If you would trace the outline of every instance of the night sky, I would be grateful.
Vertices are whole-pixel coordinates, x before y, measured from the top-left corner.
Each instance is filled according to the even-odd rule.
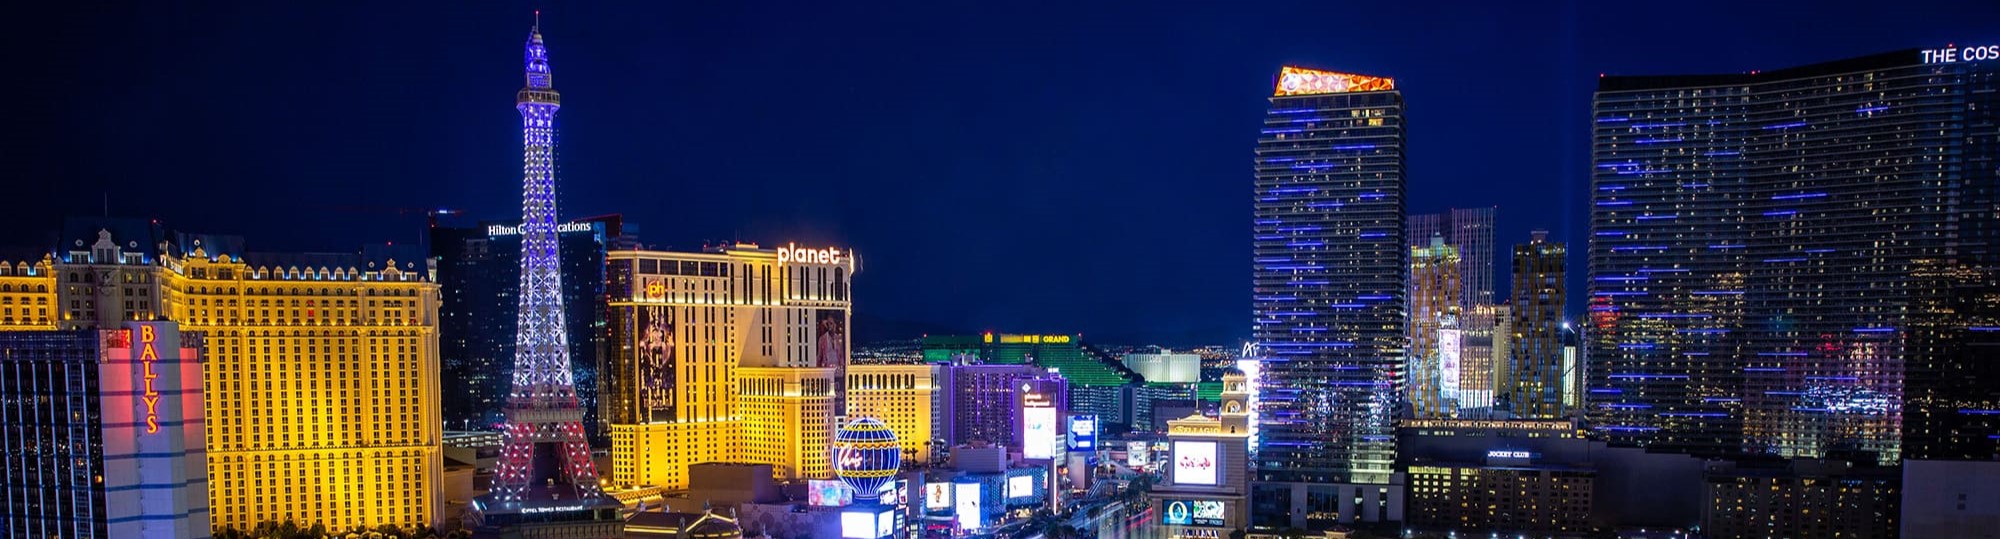
[[[423,219],[396,209],[449,207],[491,220],[519,218],[520,136],[513,95],[522,85],[522,48],[534,9],[541,9],[561,109],[560,209],[565,218],[620,212],[657,248],[688,249],[731,240],[852,248],[862,255],[855,308],[866,318],[1017,332],[1081,332],[1091,341],[1182,345],[1235,342],[1248,335],[1252,151],[1277,67],[1287,64],[1394,77],[1407,98],[1411,213],[1498,205],[1500,251],[1546,227],[1581,251],[1587,235],[1589,98],[1598,74],[1710,73],[1769,69],[1899,49],[2000,41],[2000,2],[1568,2],[1524,7],[1505,2],[1161,2],[1115,6],[997,2],[814,2],[783,6],[732,2],[332,2],[310,7],[275,1],[201,7],[51,2],[7,13],[5,91],[17,114],[7,136],[0,246],[44,248],[65,214],[153,217],[178,230],[246,235],[253,251],[343,251],[365,242],[419,240]],[[1585,260],[1572,256],[1573,286],[1581,286]]]

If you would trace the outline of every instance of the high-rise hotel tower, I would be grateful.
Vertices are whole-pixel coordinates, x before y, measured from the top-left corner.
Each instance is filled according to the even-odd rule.
[[[770,464],[783,480],[831,477],[827,448],[845,402],[848,370],[851,278],[860,268],[853,252],[836,248],[808,249],[790,245],[775,249],[741,244],[709,248],[704,252],[614,251],[608,260],[609,350],[604,389],[612,441],[612,482],[617,485],[686,488],[689,465],[705,462],[748,462]],[[915,377],[897,376],[894,381],[871,377],[856,393],[870,393],[870,404],[893,392],[918,389]],[[905,447],[920,447],[927,439],[901,439]],[[871,407],[857,412],[890,420]],[[912,430],[898,435],[928,434]],[[928,415],[914,421],[929,424]]]
[[[436,321],[438,285],[430,281],[422,252],[409,246],[370,246],[348,254],[245,253],[241,237],[174,233],[154,223],[136,219],[70,218],[48,258],[0,277],[1,304],[34,306],[36,319],[19,319],[0,330],[122,331],[145,344],[143,325],[170,320],[185,337],[179,342],[204,359],[173,376],[199,382],[199,399],[186,399],[186,417],[160,416],[161,421],[200,423],[186,430],[202,444],[185,443],[188,457],[206,463],[206,475],[187,472],[188,486],[206,490],[206,523],[192,525],[205,536],[209,525],[247,530],[263,522],[294,522],[337,529],[388,524],[407,527],[438,524],[442,504]],[[144,475],[144,489],[168,485],[164,478]],[[151,441],[142,441],[140,454],[155,455]],[[71,361],[74,356],[44,356],[47,361]],[[169,328],[154,328],[164,344]],[[0,352],[27,349],[0,345]]]
[[[1590,408],[1595,424],[1612,442],[1705,454],[1759,454],[1791,457],[1856,456],[1894,463],[1901,453],[1905,414],[1912,405],[1907,366],[1931,363],[1911,341],[1912,328],[1930,319],[1912,313],[1939,268],[1992,269],[1996,259],[1994,203],[2000,93],[1995,93],[2000,45],[1896,52],[1751,74],[1601,78],[1594,102],[1593,234],[1590,246]],[[1967,325],[1960,332],[1991,330]]]
[[[1253,336],[1266,352],[1254,506],[1260,523],[1321,527],[1338,522],[1389,520],[1388,500],[1402,497],[1389,486],[1396,449],[1391,422],[1396,411],[1406,348],[1408,247],[1404,237],[1405,193],[1402,98],[1392,79],[1287,67],[1281,69],[1255,155]]]

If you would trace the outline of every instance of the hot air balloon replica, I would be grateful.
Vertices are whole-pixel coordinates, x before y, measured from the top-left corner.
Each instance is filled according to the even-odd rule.
[[[832,445],[831,462],[835,475],[855,491],[856,499],[874,500],[893,482],[900,468],[902,453],[894,431],[875,418],[863,417],[851,420],[836,431]]]

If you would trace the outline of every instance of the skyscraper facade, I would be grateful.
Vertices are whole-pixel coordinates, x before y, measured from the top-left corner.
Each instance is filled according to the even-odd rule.
[[[1,283],[34,295],[14,294],[17,305],[48,305],[55,330],[96,330],[120,327],[129,322],[173,321],[186,333],[199,333],[207,348],[202,377],[204,454],[211,525],[247,529],[264,522],[320,523],[334,530],[360,526],[437,524],[441,507],[435,316],[437,285],[429,281],[421,251],[410,246],[367,246],[358,253],[244,253],[241,238],[174,233],[151,221],[113,218],[68,219],[46,264],[33,266]]]
[[[1911,308],[1920,292],[1913,274],[1926,264],[1991,266],[1994,260],[1995,120],[2000,111],[1993,61],[1984,46],[1896,52],[1752,74],[1602,78],[1595,98],[1589,394],[1595,424],[1613,442],[1700,453],[1810,457],[1861,452],[1891,463],[1901,454],[1907,366],[1913,361]]]
[[[128,322],[103,329],[0,332],[0,416],[7,419],[0,433],[0,469],[0,499],[6,500],[7,510],[0,513],[0,534],[8,537],[117,538],[205,538],[211,536],[205,445],[200,335],[182,334],[173,322]]]
[[[465,226],[441,226],[430,229],[430,255],[435,262],[442,297],[439,316],[440,352],[446,390],[454,396],[444,402],[444,421],[448,428],[464,430],[497,430],[504,420],[502,411],[508,393],[517,325],[521,239],[521,227],[512,222]],[[603,297],[605,255],[623,235],[621,218],[610,216],[562,223],[557,228],[565,324],[577,392],[586,412],[585,427],[596,446],[603,433],[597,401],[598,372],[605,325]]]
[[[1492,207],[1480,208],[1456,208],[1440,213],[1410,215],[1407,220],[1406,239],[1412,248],[1429,248],[1431,237],[1442,237],[1445,244],[1457,250],[1460,256],[1459,274],[1463,284],[1460,308],[1468,311],[1477,305],[1490,305],[1495,303],[1494,281],[1495,255],[1494,225],[1497,209]]]
[[[1462,336],[1458,401],[1459,417],[1482,419],[1491,417],[1509,372],[1512,339],[1510,307],[1506,305],[1477,305],[1458,318]]]
[[[491,492],[475,500],[477,535],[488,537],[539,537],[610,538],[622,536],[621,503],[602,492],[583,425],[585,414],[575,388],[563,302],[555,183],[555,127],[561,97],[552,87],[552,76],[538,20],[526,45],[525,66],[526,86],[517,93],[517,109],[523,121],[523,150],[522,213],[517,326],[510,392],[503,410],[506,420],[497,472]]]
[[[953,446],[981,441],[1013,448],[1019,448],[1015,430],[1021,420],[1013,395],[1020,382],[1046,375],[1046,370],[1037,366],[1022,364],[979,364],[956,363],[938,365],[938,432],[941,439]]]
[[[1408,400],[1415,416],[1422,418],[1457,417],[1458,396],[1461,377],[1465,375],[1461,370],[1462,335],[1459,325],[1463,284],[1460,279],[1461,259],[1456,249],[1444,243],[1443,237],[1433,236],[1427,246],[1410,249],[1410,313],[1408,325],[1409,353],[1406,367]]]
[[[1567,417],[1569,388],[1565,386],[1564,318],[1563,313],[1567,300],[1565,261],[1567,254],[1564,244],[1547,241],[1545,231],[1535,231],[1531,242],[1514,246],[1509,328],[1514,332],[1510,340],[1510,363],[1506,380],[1509,408],[1514,417],[1526,419],[1556,419]]]
[[[1253,337],[1269,355],[1265,361],[1254,511],[1258,516],[1317,527],[1376,516],[1339,511],[1340,499],[1350,499],[1391,479],[1396,446],[1391,424],[1401,389],[1406,346],[1408,245],[1403,237],[1405,198],[1402,98],[1392,79],[1286,67],[1279,74],[1254,158],[1253,287]]]
[[[859,265],[852,252],[835,248],[810,249],[789,245],[775,249],[741,244],[709,248],[706,252],[620,251],[610,253],[607,272],[609,341],[604,393],[612,440],[613,483],[623,486],[685,487],[689,465],[705,462],[751,462],[769,464],[784,479],[827,477],[826,445],[840,415],[842,387],[850,351],[851,279]]]

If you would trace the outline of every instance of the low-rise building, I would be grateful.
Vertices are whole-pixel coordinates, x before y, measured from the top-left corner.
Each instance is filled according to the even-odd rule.
[[[1893,538],[1899,533],[1900,475],[1892,468],[1853,465],[1845,461],[1802,459],[1767,463],[1710,462],[1706,472],[1702,523],[1705,536],[1711,539],[1743,539],[1777,537]]]

